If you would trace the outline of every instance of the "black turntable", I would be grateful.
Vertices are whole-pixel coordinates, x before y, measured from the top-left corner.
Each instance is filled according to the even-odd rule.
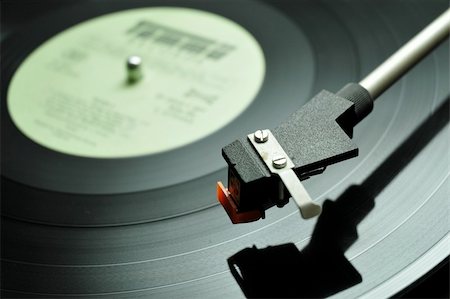
[[[273,129],[323,89],[337,93],[346,83],[360,80],[449,7],[447,1],[274,1],[92,0],[82,1],[2,1],[1,66],[2,144],[1,253],[2,297],[190,297],[339,297],[343,298],[448,297],[449,213],[449,73],[448,38],[379,97],[372,112],[352,130],[352,138],[359,149],[358,156],[332,165],[302,181],[313,201],[323,207],[320,217],[302,220],[293,201],[266,210],[263,220],[233,225],[216,198],[216,181],[228,181],[227,163],[222,159],[221,149],[240,137],[264,128]]]

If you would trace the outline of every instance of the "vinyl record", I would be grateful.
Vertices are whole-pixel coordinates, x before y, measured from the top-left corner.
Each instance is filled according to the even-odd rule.
[[[34,20],[27,25],[13,30],[2,43],[2,176],[2,295],[9,297],[137,297],[242,298],[247,290],[232,276],[234,269],[226,262],[244,256],[259,292],[266,294],[283,294],[284,284],[293,282],[296,297],[390,297],[410,285],[448,256],[449,134],[449,81],[448,40],[438,47],[376,101],[374,111],[355,128],[354,139],[359,148],[359,157],[328,167],[325,173],[303,182],[313,199],[324,206],[320,218],[306,221],[301,219],[294,204],[267,210],[265,219],[248,224],[232,225],[222,207],[216,202],[214,189],[216,180],[226,180],[226,165],[219,152],[222,146],[259,128],[273,128],[323,88],[335,92],[348,82],[357,82],[448,7],[446,1],[381,1],[238,1],[86,1]],[[11,118],[7,96],[12,79],[29,56],[46,41],[69,28],[108,14],[162,6],[189,8],[222,16],[245,29],[262,49],[265,63],[263,80],[257,94],[243,111],[220,128],[190,143],[157,153],[116,158],[79,156],[53,150],[31,139]]]
[[[217,154],[223,146],[232,141],[236,134],[242,134],[263,123],[273,127],[285,116],[298,107],[311,91],[313,82],[313,54],[304,34],[288,19],[276,11],[258,3],[224,3],[164,1],[164,6],[191,7],[226,17],[251,33],[264,51],[265,69],[264,80],[257,96],[249,101],[250,105],[233,119],[221,127],[196,141],[174,149],[152,154],[126,158],[108,158],[98,159],[64,154],[44,147],[26,137],[12,122],[6,106],[6,101],[2,101],[3,143],[9,147],[2,152],[4,164],[3,168],[5,192],[15,194],[16,200],[4,208],[10,216],[41,222],[68,225],[109,225],[140,222],[166,218],[206,208],[217,202],[212,194],[216,177],[225,178],[224,162]],[[11,78],[26,56],[47,39],[67,28],[84,20],[109,13],[131,9],[142,9],[163,5],[159,2],[117,1],[100,6],[95,1],[67,8],[50,16],[45,16],[45,22],[38,20],[25,27],[4,42],[2,71],[3,86],[7,86]],[[270,108],[273,102],[280,97],[291,98],[274,113]],[[118,74],[124,72],[125,55],[119,62]],[[265,19],[274,20],[270,30],[264,30]],[[194,201],[186,205],[185,194],[190,194]],[[222,101],[224,111],[236,109]],[[176,140],[181,137],[167,136],[159,139]],[[147,141],[152,142],[153,131],[149,131]],[[3,89],[2,99],[6,98],[8,89]],[[252,17],[247,14],[248,9],[256,12]],[[284,38],[279,32],[289,35],[290,39]],[[151,82],[143,82],[151,89]],[[121,33],[129,28],[119,28]],[[48,207],[57,211],[49,213]],[[28,37],[36,29],[38,33]],[[45,189],[45,197],[40,191]],[[61,19],[61,14],[68,15]]]

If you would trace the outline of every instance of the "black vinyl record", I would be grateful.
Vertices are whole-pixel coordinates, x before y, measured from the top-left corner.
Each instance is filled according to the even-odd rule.
[[[445,1],[265,1],[134,1],[85,1],[65,4],[52,11],[33,16],[27,24],[16,24],[10,19],[1,41],[2,172],[2,291],[4,296],[21,297],[222,297],[239,298],[244,296],[227,263],[227,259],[244,249],[256,245],[261,254],[259,281],[271,286],[270,274],[279,277],[272,281],[299,282],[294,288],[296,297],[361,297],[376,298],[392,296],[417,280],[448,256],[449,137],[449,76],[448,41],[444,42],[377,100],[373,112],[355,128],[354,139],[359,148],[359,157],[329,167],[324,174],[305,181],[305,185],[312,197],[324,207],[324,213],[317,219],[305,221],[300,218],[294,204],[268,210],[265,220],[233,226],[215,197],[215,182],[226,181],[226,165],[220,154],[221,148],[235,139],[257,129],[274,127],[323,88],[335,92],[349,82],[357,82],[448,7]],[[261,88],[252,103],[232,121],[205,137],[173,150],[130,158],[104,159],[80,157],[51,150],[29,139],[12,121],[7,104],[8,88],[14,75],[29,55],[50,38],[77,24],[107,14],[130,9],[161,6],[190,8],[220,15],[242,26],[256,39],[264,52],[265,72]],[[289,277],[290,273],[271,273],[270,261],[275,261],[289,247],[276,247],[284,243],[294,244],[303,257],[298,260],[292,255],[292,264],[299,267],[298,281]],[[312,256],[319,262],[311,266],[301,261],[310,257],[311,249],[321,253]],[[24,2],[16,7],[11,3],[1,5],[18,15],[17,8],[31,4]],[[313,273],[315,283],[306,285],[308,273]],[[268,246],[278,250],[260,250]]]
[[[17,198],[26,198],[27,203],[11,202],[14,206],[7,208],[14,216],[42,222],[69,225],[108,225],[149,221],[186,213],[208,207],[216,200],[210,196],[217,176],[225,179],[224,162],[216,156],[221,147],[232,141],[236,134],[243,134],[262,122],[259,116],[264,115],[264,124],[274,126],[279,122],[280,116],[287,115],[299,105],[311,87],[304,84],[312,81],[303,70],[302,62],[309,63],[295,58],[306,46],[306,41],[295,26],[278,13],[261,4],[192,2],[164,1],[164,6],[178,6],[196,8],[222,15],[242,25],[257,38],[265,52],[267,68],[263,86],[256,101],[235,120],[216,132],[196,142],[175,150],[133,158],[111,159],[90,159],[60,154],[31,141],[16,128],[9,117],[6,101],[2,101],[3,143],[9,145],[3,152],[3,161],[8,161],[3,167],[4,176],[12,180],[4,181],[5,190],[15,193]],[[32,23],[4,42],[2,72],[3,86],[7,86],[11,77],[20,64],[33,49],[60,31],[89,18],[122,10],[149,6],[147,2],[117,1],[100,6],[94,1],[66,8],[62,11]],[[284,96],[292,99],[275,114],[269,112],[270,103],[279,89],[283,92],[276,97]],[[265,22],[263,16],[275,21],[271,31],[262,31]],[[198,203],[185,205],[184,194],[192,193]],[[56,218],[52,214],[49,219],[44,214],[49,212],[41,210],[52,206],[60,217]],[[258,11],[252,17],[245,14],[245,4],[249,9]],[[25,206],[30,207],[31,215],[24,211],[14,211]],[[283,32],[294,37],[288,40],[278,33]],[[91,210],[89,218],[82,216],[85,209]],[[166,204],[168,210],[154,209]],[[137,205],[144,214],[139,215],[135,209]],[[159,2],[152,2],[151,6],[162,6]],[[37,29],[38,33],[26,38],[29,34]],[[6,97],[7,89],[3,89],[2,99]],[[46,190],[46,195],[41,197],[40,190]],[[29,201],[39,203],[31,208]],[[211,186],[210,190],[199,186]],[[69,18],[60,18],[63,13]],[[238,11],[237,4],[244,9]],[[108,213],[103,210],[107,205]],[[73,203],[69,208],[67,202]]]

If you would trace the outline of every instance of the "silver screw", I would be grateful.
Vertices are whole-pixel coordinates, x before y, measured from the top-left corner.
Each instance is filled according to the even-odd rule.
[[[254,138],[255,142],[259,143],[263,143],[267,141],[269,136],[267,130],[257,130],[254,134]]]
[[[127,67],[127,74],[128,82],[130,83],[134,83],[138,81],[142,78],[143,74],[142,73],[142,58],[136,55],[128,57],[126,65]]]
[[[284,168],[287,164],[287,160],[285,156],[279,154],[275,154],[272,159],[272,164],[276,169],[280,169]]]

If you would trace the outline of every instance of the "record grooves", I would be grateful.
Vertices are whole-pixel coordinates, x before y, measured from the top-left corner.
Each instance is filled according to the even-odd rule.
[[[90,196],[81,196],[77,201],[80,210],[77,214],[83,214],[81,209],[88,209],[99,215],[92,219],[74,219],[72,223],[69,218],[74,214],[73,207],[64,212],[66,203],[50,202],[42,206],[52,206],[59,205],[58,209],[61,219],[66,219],[66,225],[109,225],[122,218],[120,223],[148,221],[156,217],[149,215],[136,215],[134,210],[127,212],[123,205],[144,205],[142,211],[152,210],[152,204],[160,205],[147,199],[153,195],[145,190],[155,190],[155,196],[173,204],[167,206],[172,214],[185,213],[177,209],[182,205],[180,195],[190,190],[176,192],[175,196],[168,194],[160,195],[159,190],[175,185],[181,187],[191,181],[217,171],[223,167],[214,152],[217,147],[234,137],[232,132],[247,130],[259,122],[257,115],[266,114],[273,90],[282,90],[291,96],[306,94],[310,88],[308,77],[301,83],[276,79],[279,73],[301,79],[307,76],[306,69],[301,67],[302,60],[294,60],[298,52],[308,51],[306,42],[294,26],[275,13],[262,6],[257,5],[255,9],[260,9],[262,14],[269,14],[271,18],[281,18],[272,35],[264,35],[260,32],[257,38],[266,51],[267,63],[266,82],[257,101],[237,119],[221,130],[193,144],[181,149],[154,155],[130,159],[87,159],[59,154],[36,145],[14,128],[4,105],[3,129],[9,134],[4,134],[6,143],[10,144],[9,149],[3,153],[4,159],[12,162],[4,166],[4,173],[18,181],[34,187],[66,193],[87,194],[105,194],[132,193],[131,196],[124,195],[122,200],[109,202],[108,209],[114,209],[114,220],[101,217],[108,217],[108,213],[103,212],[104,205],[94,203]],[[4,85],[8,85],[8,78],[13,72],[21,58],[8,51],[9,43],[5,43],[4,54],[7,60],[15,61],[15,65],[5,70]],[[194,183],[189,187],[204,192],[193,196],[203,199],[197,208],[216,202],[206,194],[212,191],[199,188]],[[39,201],[39,206],[32,207],[33,215],[25,216],[40,222],[54,222],[37,212],[43,204]],[[248,24],[249,30],[259,32],[255,28],[259,27],[260,20],[241,20],[243,16],[236,15],[240,23]],[[98,14],[124,9],[123,4],[118,2],[104,9],[107,11],[87,13],[87,17]],[[298,106],[293,100],[289,105],[285,105],[278,113],[287,114]],[[68,13],[71,15],[84,16],[80,11],[92,11],[89,5],[96,6],[88,3],[85,7],[71,8],[81,10]],[[54,27],[44,28],[38,43],[54,33]],[[286,32],[298,37],[288,41],[276,36],[275,32]],[[34,43],[30,41],[28,45],[12,43],[14,47],[29,49],[34,47]],[[271,43],[287,48],[288,52],[278,53]],[[229,6],[210,8],[205,4],[206,10],[230,10]],[[266,122],[275,124],[278,119],[276,115],[268,116]],[[137,3],[127,2],[125,8],[135,8],[142,2]],[[15,155],[16,150],[28,150],[20,155]],[[10,170],[7,165],[24,165]],[[148,200],[134,200],[133,197],[144,197]],[[155,218],[171,216],[164,214]],[[148,169],[158,169],[157,173]],[[64,21],[70,24],[75,21]],[[60,28],[66,28],[65,23]],[[200,158],[202,163],[196,163]],[[18,174],[17,169],[23,169]],[[21,208],[23,203],[17,203]]]
[[[256,129],[274,127],[322,89],[336,91],[347,82],[356,82],[447,7],[446,2],[356,1],[183,1],[105,1],[83,1],[34,18],[27,24],[21,24],[2,37],[2,92],[2,223],[1,227],[2,277],[2,296],[9,297],[182,297],[244,297],[243,292],[231,274],[227,259],[243,249],[255,245],[260,250],[268,246],[280,249],[282,244],[294,244],[303,255],[318,242],[325,249],[332,236],[343,235],[342,262],[360,275],[362,281],[348,285],[342,284],[328,294],[335,297],[392,296],[413,283],[448,256],[448,213],[447,209],[449,177],[448,155],[449,115],[448,111],[449,79],[448,41],[441,45],[375,102],[374,112],[356,127],[354,139],[359,147],[359,157],[330,167],[322,174],[304,182],[314,199],[325,207],[332,217],[306,221],[301,219],[292,202],[283,208],[268,210],[265,220],[233,226],[215,198],[215,182],[226,179],[227,172],[219,150],[231,141]],[[190,8],[219,15],[241,26],[254,37],[264,53],[265,72],[261,87],[249,106],[221,128],[189,144],[158,153],[124,158],[93,158],[70,155],[47,148],[29,138],[11,117],[8,96],[13,76],[45,41],[70,27],[106,14],[161,6]],[[335,218],[354,221],[348,230],[331,225]],[[272,257],[268,255],[262,263],[265,273]],[[282,279],[287,273],[277,273]]]

